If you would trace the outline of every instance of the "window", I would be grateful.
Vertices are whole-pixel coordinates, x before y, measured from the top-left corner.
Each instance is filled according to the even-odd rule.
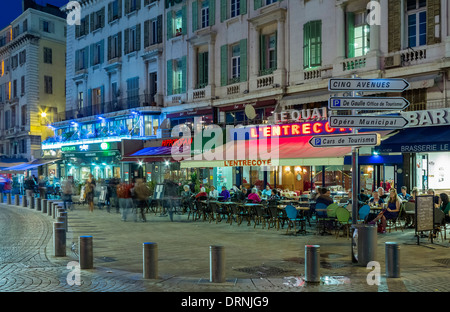
[[[167,80],[167,95],[180,94],[186,92],[186,81],[187,83],[186,76],[186,56],[181,57],[181,58],[173,60],[168,60],[167,63],[167,76],[166,74]]]
[[[90,30],[93,31],[101,28],[104,27],[105,17],[105,8],[103,7],[102,9],[95,12],[91,17],[93,20],[91,26],[93,26],[93,29]]]
[[[176,94],[182,93],[183,79],[183,75],[182,71],[183,65],[181,60],[176,60],[175,62],[174,60],[173,77],[174,84],[173,87],[173,93]]]
[[[11,65],[12,69],[13,69],[17,68],[18,64],[18,57],[19,56],[15,55],[11,57]]]
[[[230,4],[230,17],[232,18],[238,16],[240,13],[240,0],[231,0]]]
[[[25,105],[24,104],[21,108],[21,122],[22,120],[21,124],[22,126],[26,126],[27,124],[27,106]]]
[[[49,48],[44,47],[44,63],[48,64],[52,64],[52,50],[53,49]]]
[[[427,19],[426,4],[426,0],[407,0],[407,15],[408,43],[408,47],[415,47],[419,46],[426,45],[427,41]]]
[[[92,64],[90,65],[95,65],[103,63],[104,42],[103,40],[99,42],[92,45],[91,46],[92,52],[91,50]]]
[[[121,8],[122,0],[114,0],[108,4],[108,22],[111,22],[120,18],[121,16]]]
[[[46,32],[50,32],[50,26],[48,21],[43,21],[43,31]]]
[[[114,58],[122,56],[121,55],[121,32],[119,32],[119,33],[113,36],[110,36],[108,39],[108,60],[110,60]]]
[[[347,56],[350,58],[355,57],[359,57],[365,55],[369,52],[370,48],[370,26],[366,22],[366,13],[364,12],[354,13],[349,11],[347,14],[348,49]]]
[[[27,19],[23,21],[23,32],[29,31],[28,30],[28,20]]]
[[[17,94],[18,88],[17,80],[14,80],[13,83],[13,98],[17,98]]]
[[[230,83],[240,82],[240,46],[241,45],[237,44],[231,47],[232,54],[231,57],[231,79]]]
[[[141,0],[125,0],[125,13],[127,14],[131,13],[140,9],[141,4]]]
[[[177,36],[182,35],[183,31],[182,27],[183,25],[182,11],[180,10],[176,12],[174,21],[175,35]]]
[[[92,90],[92,105],[97,105],[97,106],[101,104],[102,102],[102,88],[96,88]]]
[[[254,9],[256,10],[264,6],[277,2],[277,0],[255,0],[254,3]]]
[[[177,36],[186,35],[187,33],[187,20],[186,16],[187,12],[187,7],[185,4],[180,10],[176,11],[169,11],[167,14],[167,40]],[[198,12],[199,11],[195,10],[192,17],[193,21],[192,20],[193,29],[196,29],[198,26]],[[196,3],[198,2],[193,2]]]
[[[321,50],[322,46],[321,35],[321,30],[322,24],[320,20],[318,21],[312,21],[304,24],[303,34],[303,38],[304,42],[303,49],[304,67],[305,69],[310,68],[321,66]]]
[[[26,63],[26,50],[24,50],[20,52],[19,55],[19,64],[22,65]]]
[[[277,64],[276,59],[276,49],[277,41],[276,34],[270,34],[268,35],[261,35],[261,43],[260,41],[261,46],[260,51],[261,51],[260,62],[260,75],[264,75],[272,73],[276,68]]]
[[[48,94],[53,94],[52,81],[52,77],[50,76],[44,76],[44,85],[45,93]]]
[[[209,0],[203,0],[201,4],[201,27],[203,28],[209,26]]]
[[[139,24],[135,26],[125,30],[125,45],[124,50],[125,48],[125,54],[140,50],[140,29],[141,24]]]
[[[75,38],[78,38],[87,35],[89,32],[89,15],[88,15],[80,20],[80,25],[76,25],[75,30]]]
[[[144,26],[144,46],[145,48],[154,44],[161,43],[162,41],[162,15],[160,15],[156,18],[151,20],[145,21]]]
[[[75,65],[75,69],[76,71],[86,69],[88,64],[88,53],[89,47],[86,47],[86,48],[79,50],[76,51],[76,53],[75,58],[76,56]]]

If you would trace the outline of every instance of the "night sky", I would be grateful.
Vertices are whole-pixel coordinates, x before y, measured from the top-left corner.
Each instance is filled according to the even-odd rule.
[[[0,3],[2,3],[2,7],[0,11],[0,29],[2,29],[8,25],[19,16],[22,12],[22,0],[0,0]],[[69,0],[36,0],[37,3],[43,5],[47,3],[60,7],[69,2]]]

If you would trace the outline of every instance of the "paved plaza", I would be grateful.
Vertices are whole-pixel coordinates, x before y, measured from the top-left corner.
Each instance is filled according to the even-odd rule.
[[[380,284],[368,285],[367,278],[374,268],[367,268],[351,262],[351,240],[344,236],[318,235],[314,223],[307,225],[307,235],[286,234],[286,227],[279,230],[246,223],[209,222],[188,220],[188,214],[174,216],[173,221],[159,213],[147,213],[147,222],[134,221],[131,214],[125,222],[114,209],[110,212],[96,208],[91,214],[86,206],[76,205],[74,210],[68,212],[67,257],[55,257],[52,236],[53,217],[33,209],[4,204],[0,204],[0,292],[232,292],[450,292],[450,237],[432,242],[423,237],[418,246],[413,229],[399,230],[377,236],[377,260],[380,264]],[[68,278],[72,268],[67,265],[72,261],[78,261],[78,238],[83,235],[92,235],[94,244],[94,269],[81,270],[81,285],[69,285]],[[225,248],[226,283],[210,283],[209,247],[219,244]],[[320,245],[320,268],[321,282],[316,284],[305,283],[305,247],[309,244]],[[158,279],[147,280],[143,278],[143,245],[146,241],[158,243]],[[385,242],[397,242],[400,247],[400,278],[385,278]]]

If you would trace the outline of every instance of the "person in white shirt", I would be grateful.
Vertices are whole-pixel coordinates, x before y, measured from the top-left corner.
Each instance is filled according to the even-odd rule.
[[[211,186],[211,189],[209,193],[209,198],[212,199],[218,199],[219,194],[217,190],[216,190],[214,186]]]

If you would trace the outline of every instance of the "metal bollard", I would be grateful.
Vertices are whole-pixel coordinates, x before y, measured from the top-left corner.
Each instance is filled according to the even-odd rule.
[[[48,216],[52,216],[52,212],[53,210],[52,201],[48,201],[47,208],[47,212]]]
[[[224,247],[222,246],[210,246],[210,282],[217,283],[221,283],[225,282],[225,256]]]
[[[28,202],[27,198],[28,199],[26,195],[22,196],[22,207],[26,208],[27,206],[27,202]]]
[[[35,198],[35,207],[37,211],[41,211],[42,206],[41,205],[42,203],[40,198]]]
[[[10,205],[11,205],[12,201],[11,197],[11,193],[7,193],[7,204]]]
[[[20,199],[20,195],[18,194],[17,193],[14,197],[15,202],[15,206],[20,206],[20,202],[19,204]]]
[[[400,249],[397,243],[393,242],[386,242],[385,245],[385,257],[386,273],[386,277],[391,278],[399,278],[400,276],[400,263],[399,265],[400,260],[399,249]]]
[[[41,207],[42,205],[41,209],[42,207],[42,213],[47,213],[48,201],[47,199],[42,199],[41,202],[42,200]]]
[[[79,239],[79,257],[80,269],[92,269],[93,267],[93,237],[91,236],[80,236]]]
[[[30,209],[35,209],[35,201],[34,197],[28,197],[27,196],[28,204],[30,207]]]
[[[319,257],[320,251],[320,245],[306,245],[305,248],[305,281],[308,282],[320,282],[320,261]]]
[[[68,215],[66,211],[62,211],[59,216],[64,218],[65,220],[65,227],[67,233],[68,231]]]
[[[55,257],[62,257],[66,256],[66,232],[64,226],[64,224],[60,222],[55,222],[54,225],[53,235],[54,243],[54,253]]]
[[[57,203],[53,202],[52,205],[52,215],[54,219],[57,217],[57,212],[58,214],[57,207]]]
[[[157,279],[158,277],[158,248],[157,243],[147,242],[143,244],[143,278],[146,279]]]
[[[0,203],[4,203],[4,194],[2,191],[0,199]]]

